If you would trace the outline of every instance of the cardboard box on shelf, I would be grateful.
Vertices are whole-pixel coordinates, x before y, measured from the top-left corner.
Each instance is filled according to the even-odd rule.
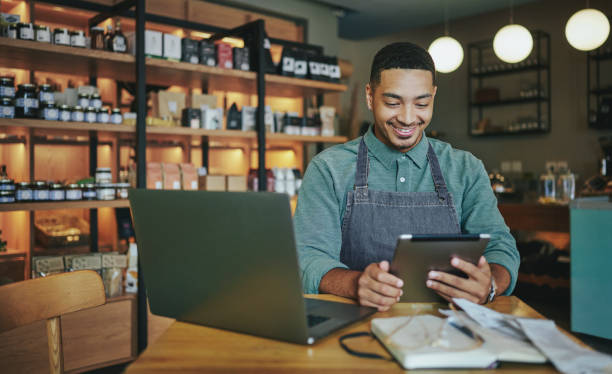
[[[150,97],[152,102],[151,113],[152,117],[163,118],[169,118],[180,122],[183,108],[185,108],[186,96],[183,92],[160,91],[157,93],[151,93]]]
[[[194,165],[186,163],[182,163],[184,164],[180,164],[180,168],[182,185],[182,190],[198,190],[198,174],[196,169]]]
[[[217,96],[213,95],[203,94],[192,93],[188,99],[189,107],[199,109],[204,105],[208,106],[208,108],[217,108],[217,103],[218,101]]]
[[[158,190],[163,189],[162,167],[160,163],[152,162],[147,162],[147,170],[146,175],[147,179],[147,183],[146,185],[147,189],[156,189]]]
[[[243,192],[248,190],[247,185],[247,176],[241,175],[227,175],[226,177],[227,191],[239,192]]]
[[[199,189],[207,191],[226,191],[226,179],[224,175],[204,175],[199,177]]]
[[[202,111],[201,124],[201,128],[209,130],[223,130],[223,108],[207,108],[206,109],[204,105]]]
[[[152,57],[163,57],[163,33],[161,32],[150,30],[145,30],[145,55]],[[135,49],[136,45],[136,36],[134,32],[126,32],[126,37],[128,44],[128,52],[134,56],[136,53]]]
[[[163,189],[170,190],[181,190],[181,177],[179,168],[179,164],[169,163],[162,163],[163,179]]]
[[[224,43],[219,43],[215,45],[217,61],[217,66],[222,68],[231,69],[233,68],[233,57],[232,46],[228,44]]]
[[[171,34],[163,33],[163,57],[168,60],[181,61],[181,37]]]

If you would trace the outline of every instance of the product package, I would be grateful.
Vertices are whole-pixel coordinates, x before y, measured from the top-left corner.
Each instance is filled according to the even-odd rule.
[[[186,95],[180,92],[162,91],[157,92],[150,95],[152,103],[151,113],[152,117],[161,118],[169,118],[175,121],[181,121],[182,110],[185,108],[186,99]]]
[[[182,112],[182,123],[181,123],[183,127],[196,128],[201,128],[202,113],[201,109],[193,108],[184,108]]]
[[[236,103],[233,103],[228,111],[227,116],[227,124],[226,129],[229,130],[241,130],[242,128],[241,112],[238,109]]]
[[[154,162],[147,162],[147,170],[146,175],[147,179],[147,183],[146,185],[147,189],[163,189],[162,168],[161,164]]]
[[[249,106],[243,106],[241,116],[241,127],[243,131],[255,131],[256,127],[256,114],[257,108]]]
[[[117,253],[102,253],[102,277],[107,297],[113,297],[120,296],[123,291],[123,273],[127,265],[127,256]]]
[[[198,190],[198,174],[196,169],[194,165],[188,163],[180,164],[181,181],[182,189],[185,190]]]
[[[64,272],[64,261],[63,256],[37,256],[32,258],[32,278],[36,278],[45,277],[50,275],[57,274]]]
[[[182,56],[181,52],[182,50],[181,37],[171,34],[163,33],[163,57],[166,59],[176,61],[180,61]]]
[[[213,67],[217,65],[216,53],[214,44],[205,40],[201,40],[199,43],[199,60],[201,64]]]
[[[198,41],[192,39],[186,38],[181,39],[181,61],[197,64],[199,63],[199,48]]]
[[[233,69],[233,59],[232,46],[228,44],[224,43],[215,44],[216,55],[217,61],[217,66],[222,68],[229,69]]]
[[[248,190],[247,187],[247,176],[245,175],[230,175],[226,176],[226,190],[228,191],[239,192],[243,192]]]
[[[161,32],[150,30],[145,30],[145,55],[151,57],[163,57],[163,33]],[[135,32],[126,33],[126,38],[128,42],[128,52],[133,55],[136,55],[136,36]]]
[[[64,256],[65,270],[67,272],[71,272],[79,270],[93,270],[101,275],[102,265],[102,257],[100,253],[88,253],[90,254],[67,255]]]
[[[201,109],[202,106],[205,105],[209,108],[217,108],[218,99],[217,96],[213,95],[193,93],[188,97],[188,104],[190,108],[194,108]]]
[[[250,71],[249,58],[249,51],[248,47],[240,48],[235,47],[233,50],[233,64],[234,68],[245,71]]]
[[[204,175],[199,177],[199,189],[207,191],[226,191],[226,179],[224,175]]]
[[[178,164],[170,163],[162,163],[163,179],[163,189],[170,190],[181,190],[181,179],[180,172]]]
[[[201,127],[208,130],[221,130],[223,127],[223,108],[209,108],[205,105],[203,105],[201,111],[202,109]]]
[[[128,253],[129,258],[128,261],[128,268],[126,273],[125,286],[125,293],[138,293],[138,258],[137,247],[136,243],[130,243]]]
[[[335,108],[330,106],[321,106],[319,109],[319,113],[321,121],[321,135],[326,136],[334,136],[335,134],[334,124],[335,120]]]
[[[295,66],[295,56],[292,49],[284,46],[282,53],[281,62],[279,65],[279,74],[285,76],[294,76]]]

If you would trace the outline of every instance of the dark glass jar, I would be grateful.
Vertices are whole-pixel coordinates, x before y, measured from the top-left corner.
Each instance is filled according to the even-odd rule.
[[[104,29],[100,27],[92,27],[90,30],[91,44],[91,48],[94,49],[104,50],[105,49],[104,34]]]
[[[2,97],[4,98],[0,98],[0,118],[14,118],[15,116],[15,108],[14,101],[12,98],[8,97]]]
[[[38,94],[38,98],[40,103],[53,103],[55,102],[54,95],[51,85],[47,84],[41,84],[39,87]]]
[[[49,200],[54,201],[61,201],[65,200],[65,190],[64,186],[60,183],[53,183],[50,185]]]
[[[45,201],[49,200],[49,194],[50,192],[48,183],[44,181],[36,181],[34,184],[33,193],[34,201]]]
[[[107,123],[110,121],[110,117],[109,110],[107,107],[105,107],[97,110],[97,122],[100,123]]]
[[[8,27],[8,34],[7,36],[12,39],[17,39],[18,34],[17,25],[18,24],[9,24]]]
[[[70,35],[67,29],[65,28],[57,28],[55,29],[54,30],[54,44],[58,45],[69,46],[70,46]]]
[[[72,112],[71,108],[67,105],[61,105],[59,109],[59,119],[60,121],[64,121],[66,122],[71,121]]]
[[[66,194],[65,196],[66,200],[74,201],[75,200],[82,200],[83,198],[83,192],[80,185],[76,184],[70,184],[66,186],[65,191],[66,189]]]
[[[79,93],[78,96],[78,106],[83,107],[81,108],[86,108],[90,106],[90,97],[88,94],[84,93]]]
[[[31,23],[18,23],[17,26],[17,31],[18,39],[25,40],[34,40],[34,29]]]
[[[33,187],[29,182],[21,182],[16,185],[16,201],[19,202],[25,202],[34,200]]]
[[[97,199],[100,200],[115,200],[115,196],[116,192],[115,189],[115,185],[110,183],[103,183],[101,184],[97,184],[96,187]]]
[[[51,32],[48,26],[40,25],[36,25],[35,28],[35,40],[39,42],[50,43],[51,43]]]
[[[39,102],[36,93],[35,89],[35,85],[31,84],[22,84],[18,86],[18,90],[16,95],[15,108],[15,116],[19,118],[36,118],[38,114]]]
[[[73,47],[85,48],[86,46],[86,41],[85,36],[83,31],[79,30],[75,31],[70,32],[70,45]]]
[[[102,108],[102,102],[100,94],[95,93],[91,95],[89,103],[90,106],[95,108],[97,109]]]
[[[93,184],[86,184],[82,185],[82,199],[85,200],[94,200],[97,198],[95,185]]]
[[[96,109],[93,107],[88,107],[85,111],[85,122],[91,123],[95,123],[97,118],[97,116]]]
[[[76,106],[72,108],[71,115],[71,121],[76,122],[84,122],[84,112],[81,106]]]
[[[14,78],[6,76],[7,77],[0,77],[0,97],[7,97],[14,98],[15,96]]]
[[[111,119],[111,123],[116,124],[121,124],[123,120],[123,118],[121,112],[119,108],[115,108],[112,110]]]
[[[0,203],[14,203],[15,201],[15,191],[0,191]]]
[[[0,179],[0,191],[15,191],[15,184],[13,180],[9,179]]]
[[[45,104],[41,104],[41,108],[40,112],[41,114],[41,118],[47,120],[55,121],[59,120],[59,111],[55,104],[51,103],[43,103]]]

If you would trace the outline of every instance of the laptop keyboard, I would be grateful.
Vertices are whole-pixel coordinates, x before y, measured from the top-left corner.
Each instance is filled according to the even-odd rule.
[[[309,328],[324,322],[330,319],[330,317],[329,317],[314,315],[309,314],[308,316],[307,314],[308,326]]]

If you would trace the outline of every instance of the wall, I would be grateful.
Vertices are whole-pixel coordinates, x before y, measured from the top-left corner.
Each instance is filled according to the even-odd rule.
[[[486,138],[474,138],[467,135],[468,112],[467,81],[468,68],[466,59],[458,70],[449,74],[438,74],[438,88],[433,119],[429,129],[445,132],[445,139],[458,148],[468,150],[483,160],[488,169],[499,168],[502,160],[521,160],[524,170],[538,174],[544,171],[545,160],[567,160],[571,169],[579,173],[582,180],[597,173],[597,159],[601,156],[597,138],[604,135],[612,135],[612,131],[600,131],[589,129],[586,122],[586,54],[576,50],[569,45],[564,35],[565,23],[574,12],[584,7],[584,0],[545,0],[515,8],[515,21],[531,30],[543,30],[551,35],[552,129],[550,134]],[[366,106],[364,88],[369,78],[371,60],[376,52],[386,44],[397,41],[412,41],[427,48],[436,37],[443,35],[443,25],[435,25],[362,41],[341,40],[340,56],[351,61],[354,66],[354,72],[349,83],[349,90],[358,89],[357,123],[373,120]],[[498,29],[508,23],[509,14],[507,10],[451,21],[449,33],[463,45],[466,54],[468,43],[492,38]],[[601,10],[608,15],[612,15],[612,1],[592,0],[591,6]],[[351,92],[342,97],[345,114],[351,103]]]

